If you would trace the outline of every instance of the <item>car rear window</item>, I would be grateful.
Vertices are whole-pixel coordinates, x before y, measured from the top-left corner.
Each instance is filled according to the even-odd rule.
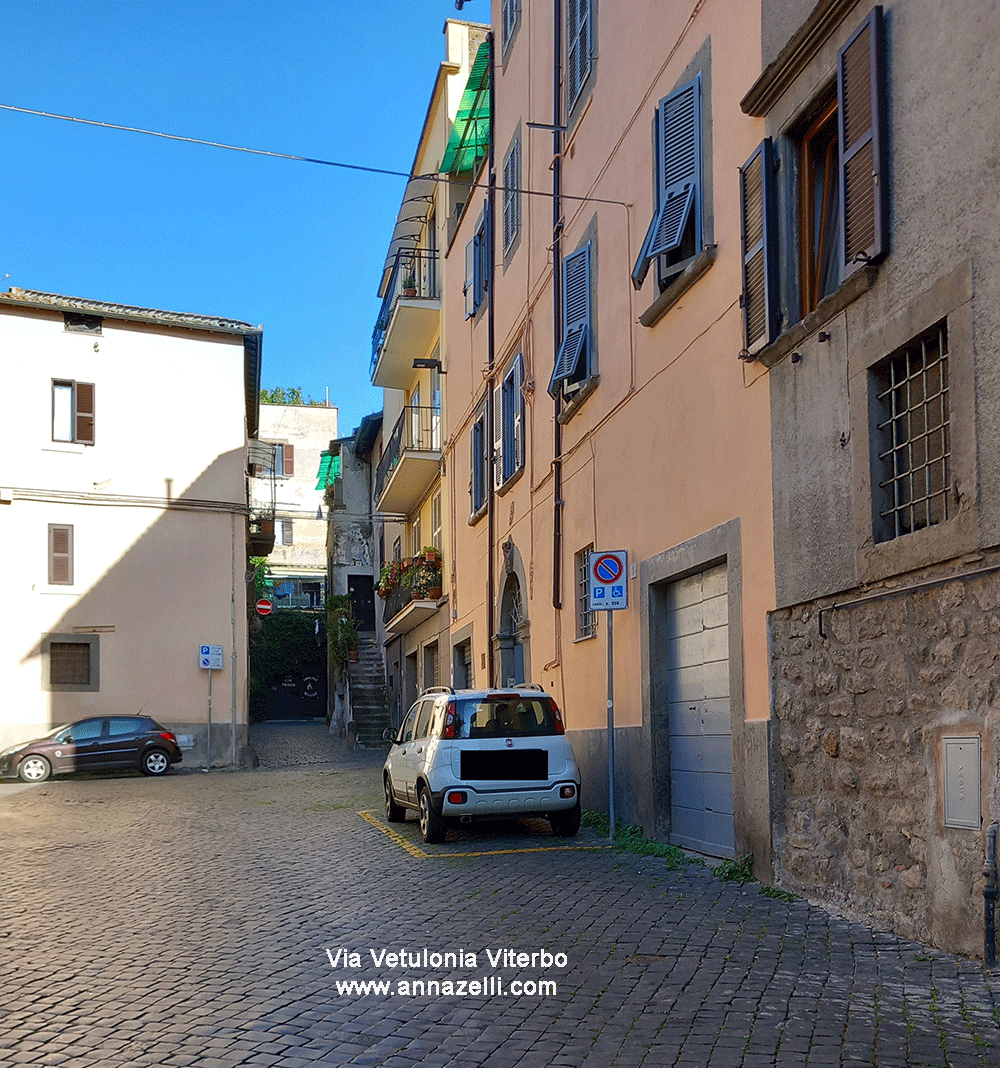
[[[457,702],[457,738],[515,737],[524,736],[549,736],[558,734],[557,720],[553,703],[550,698],[542,696],[535,698],[497,695],[482,699],[461,700]]]

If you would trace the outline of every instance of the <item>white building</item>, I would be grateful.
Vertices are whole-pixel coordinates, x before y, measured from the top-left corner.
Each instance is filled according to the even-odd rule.
[[[0,705],[0,746],[30,738],[54,725],[97,714],[147,713],[188,740],[190,763],[205,763],[210,673],[199,666],[201,645],[223,646],[223,669],[213,672],[212,753],[214,763],[228,763],[246,738],[247,674],[247,445],[257,428],[262,334],[247,323],[13,289],[0,296],[0,344],[9,398],[0,435],[5,459],[0,475],[0,538],[7,549],[7,607],[0,624],[4,700]]]

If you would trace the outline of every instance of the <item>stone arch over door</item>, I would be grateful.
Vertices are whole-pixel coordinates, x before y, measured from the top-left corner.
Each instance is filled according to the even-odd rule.
[[[499,577],[500,595],[498,605],[498,617],[495,622],[494,641],[496,660],[496,685],[508,685],[514,682],[531,681],[529,622],[526,611],[527,603],[525,574],[521,556],[512,538],[503,544],[503,565]]]

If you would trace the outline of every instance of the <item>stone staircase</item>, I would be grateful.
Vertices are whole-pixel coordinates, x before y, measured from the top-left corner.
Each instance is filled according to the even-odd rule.
[[[374,634],[362,633],[359,637],[359,661],[348,664],[348,675],[353,719],[357,727],[357,743],[369,748],[378,748],[384,746],[382,735],[385,729],[390,726],[382,652],[375,639]]]

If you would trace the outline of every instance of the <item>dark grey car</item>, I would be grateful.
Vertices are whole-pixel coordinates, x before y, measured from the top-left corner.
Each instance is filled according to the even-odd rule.
[[[182,753],[175,735],[147,716],[120,715],[90,717],[71,724],[57,727],[44,736],[9,748],[0,753],[0,777],[19,777],[26,782],[42,782],[53,774],[135,768],[144,774],[154,776],[165,774],[173,764],[182,762]]]

